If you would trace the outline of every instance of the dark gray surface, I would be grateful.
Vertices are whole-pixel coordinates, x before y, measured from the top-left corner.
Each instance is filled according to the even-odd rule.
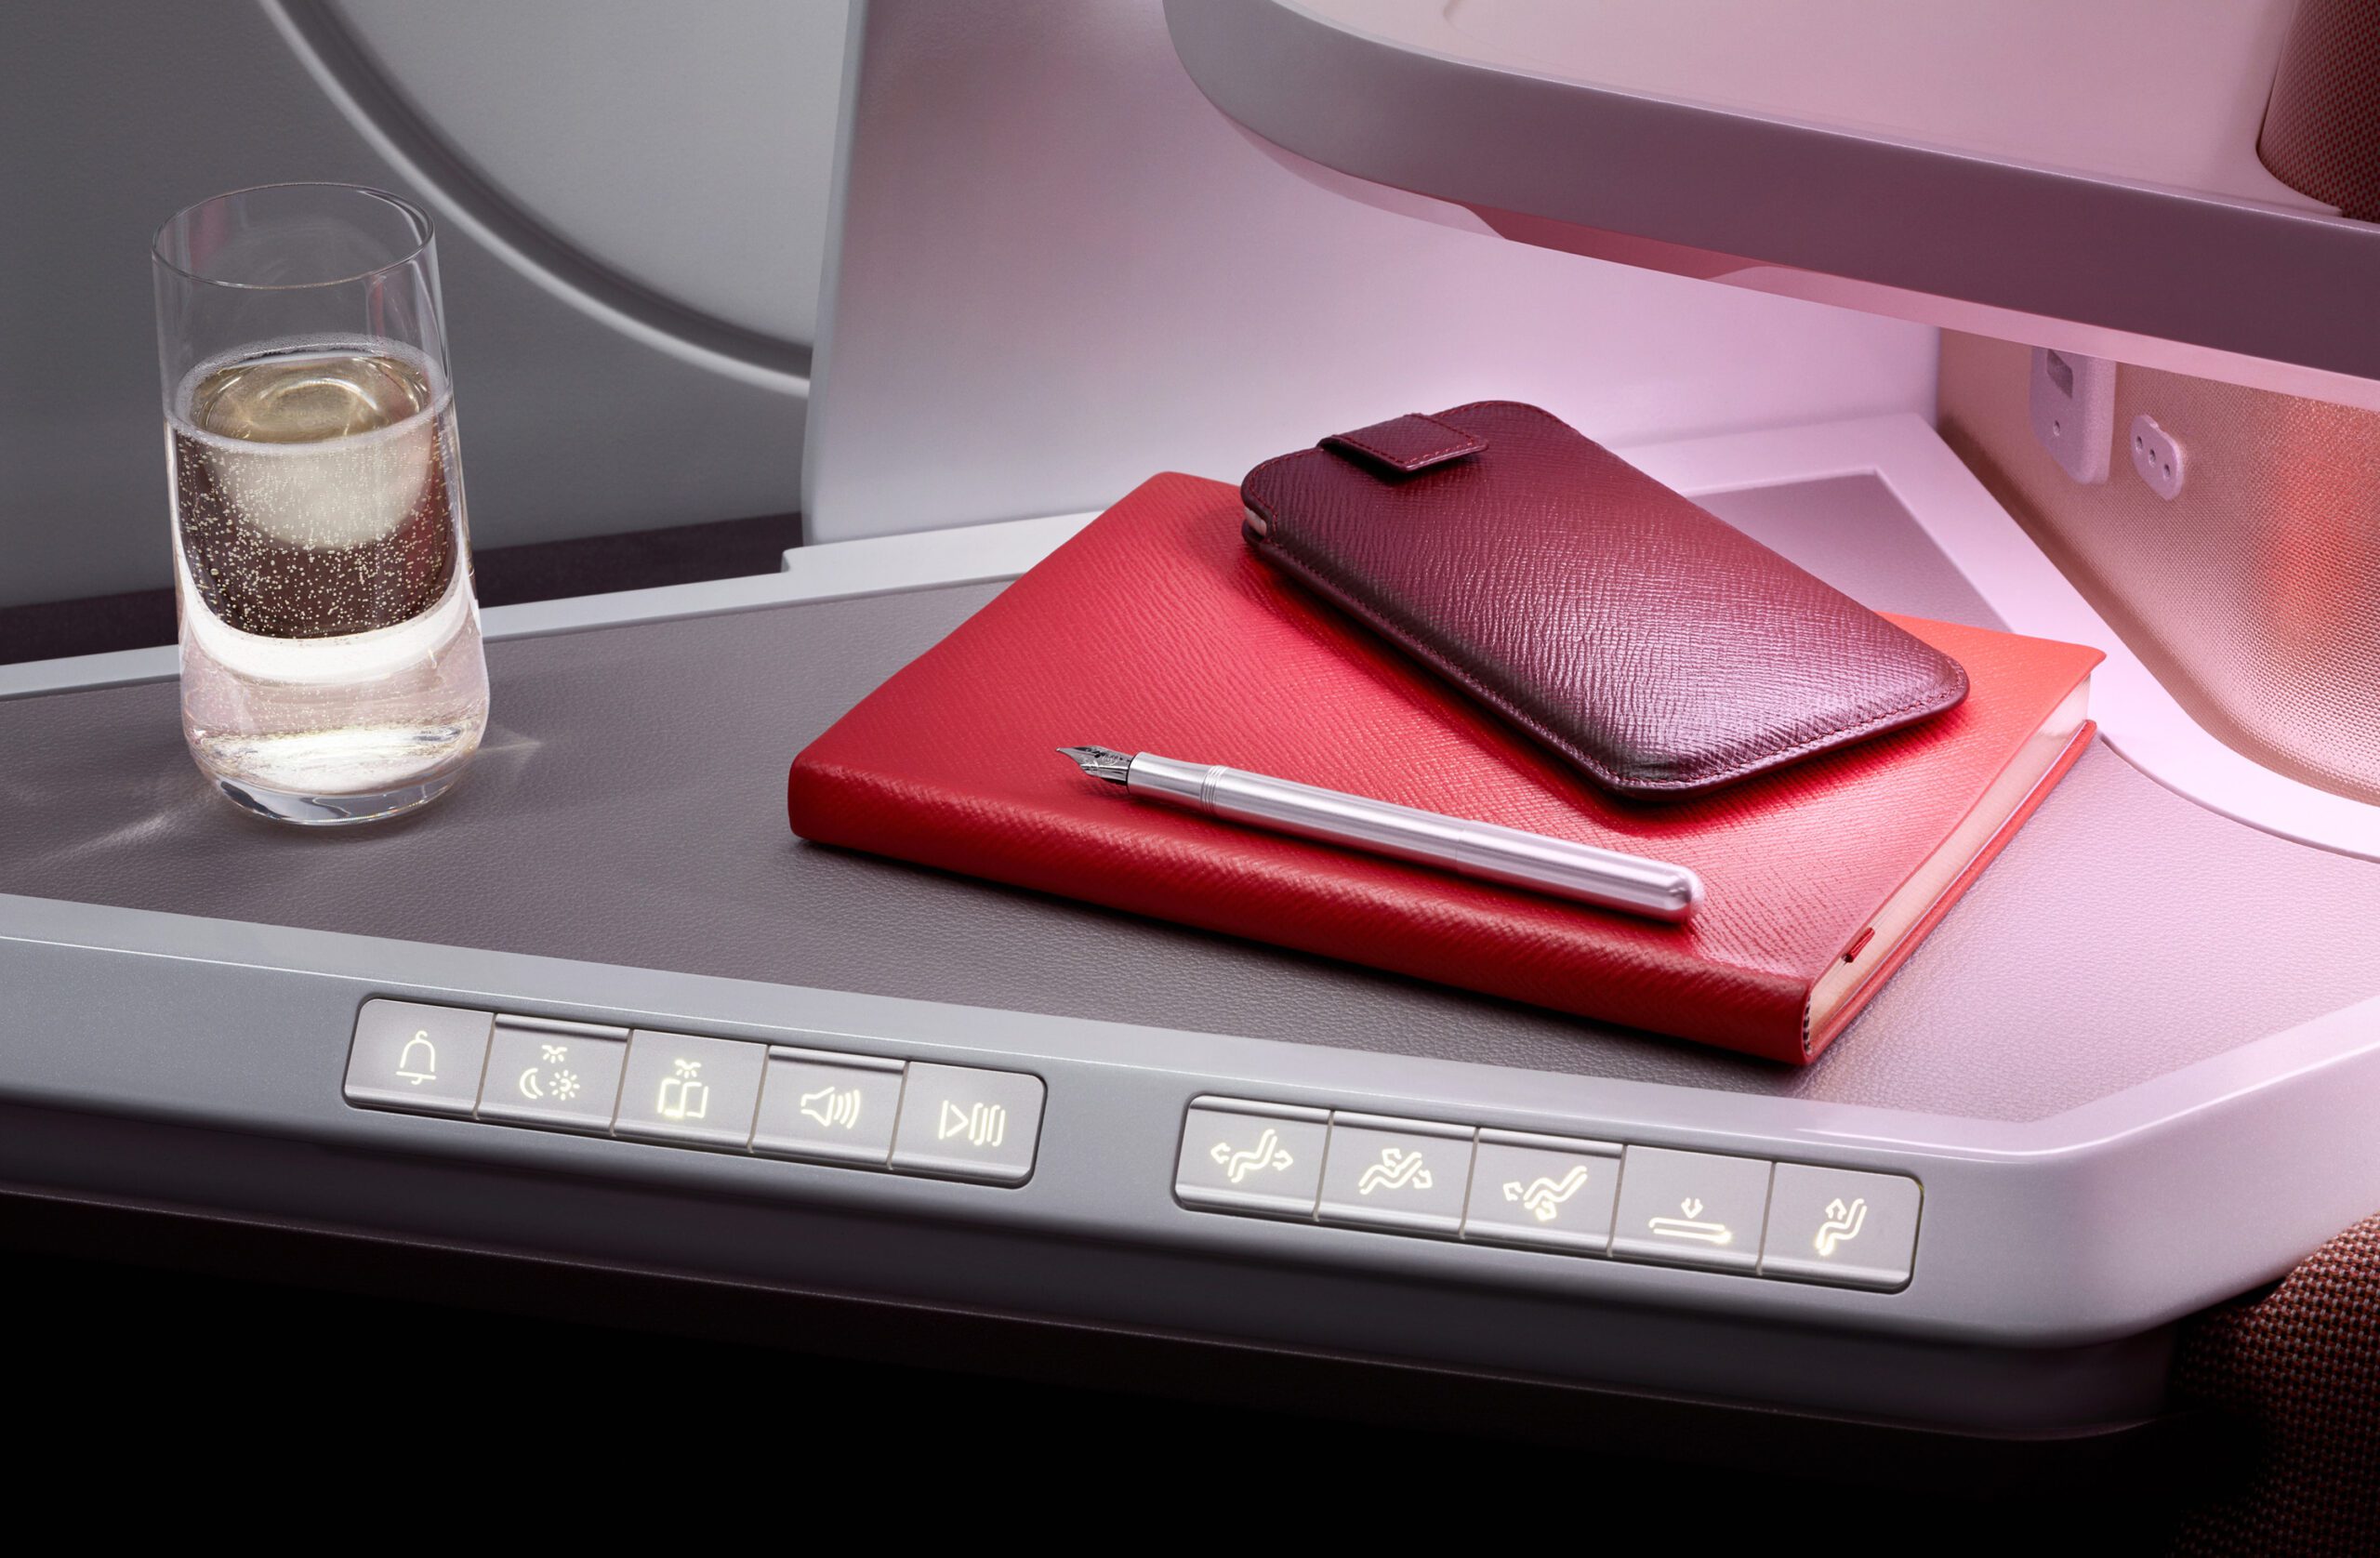
[[[12,288],[0,336],[0,604],[57,601],[163,586],[172,574],[148,246],[156,227],[183,205],[230,189],[296,179],[348,180],[389,189],[433,210],[474,535],[495,547],[797,510],[807,396],[798,380],[735,378],[633,336],[552,294],[473,234],[366,140],[310,74],[258,4],[146,4],[8,6],[0,16],[0,166],[9,218],[0,228],[0,271]],[[657,81],[591,105],[561,95],[559,77],[509,82],[506,111],[524,122],[546,113],[552,142],[575,145],[568,121],[580,114],[604,122],[595,139],[631,135],[642,115],[668,112],[688,83]],[[669,334],[706,339],[690,311],[617,284],[602,289],[610,304]],[[477,212],[518,244],[534,244],[535,222],[490,186]],[[737,169],[748,200],[794,198],[793,178]],[[450,30],[533,28],[530,16],[480,22],[448,13]],[[813,284],[787,254],[781,283],[787,291]],[[398,126],[411,155],[443,162],[432,147]],[[780,346],[788,371],[806,371],[807,348]],[[693,7],[678,26],[703,29],[718,20]],[[787,59],[787,91],[800,90],[797,61]],[[308,25],[320,29],[326,14],[307,5]],[[566,272],[586,285],[588,260]]]
[[[972,586],[491,643],[496,726],[468,782],[414,820],[346,834],[299,834],[241,814],[205,791],[180,746],[171,682],[0,701],[0,891],[714,975],[1987,1118],[2035,1119],[2380,993],[2380,866],[2285,842],[2222,819],[2153,785],[2105,748],[2091,751],[1991,871],[1818,1064],[1798,1071],[973,881],[800,844],[787,832],[781,794],[787,761],[842,710],[997,591]],[[1871,480],[1733,494],[1710,505],[1880,606],[1973,616],[1981,607],[1964,583],[1908,545],[1907,518]]]

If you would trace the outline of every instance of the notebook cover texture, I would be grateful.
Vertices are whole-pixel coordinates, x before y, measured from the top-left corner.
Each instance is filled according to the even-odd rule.
[[[1232,485],[1170,473],[1152,478],[881,686],[799,755],[788,776],[789,821],[801,837],[1792,1063],[1810,1060],[1833,1034],[1805,1031],[1812,989],[2100,658],[2087,649],[1945,623],[1893,619],[1967,668],[1968,695],[1935,719],[1696,796],[1649,804],[1620,799],[1251,553],[1241,542],[1242,498]],[[1153,805],[1081,772],[1054,748],[1084,743],[1211,762],[1682,863],[1702,875],[1708,894],[1694,921],[1670,926]],[[1901,946],[1859,949],[1889,967],[1980,871],[1978,861]],[[2088,740],[2089,726],[1984,854],[1988,860]]]
[[[1935,716],[1964,696],[1967,679],[1957,661],[1640,471],[1540,408],[1514,402],[1485,402],[1379,423],[1260,464],[1242,482],[1249,546],[1611,789],[1649,799],[1698,793]]]

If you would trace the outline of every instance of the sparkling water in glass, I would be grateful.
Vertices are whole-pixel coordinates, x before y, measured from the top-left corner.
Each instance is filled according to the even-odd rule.
[[[487,693],[430,228],[427,216],[392,195],[343,184],[290,184],[223,194],[178,214],[157,235],[154,267],[180,630],[184,735],[202,771],[235,803],[266,816],[299,824],[346,824],[395,815],[443,794],[466,768],[486,725]]]

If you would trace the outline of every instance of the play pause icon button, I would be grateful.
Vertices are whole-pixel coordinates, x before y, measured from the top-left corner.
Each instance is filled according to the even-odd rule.
[[[1007,1110],[999,1105],[979,1102],[964,1107],[947,1100],[943,1102],[937,1135],[939,1140],[947,1141],[955,1137],[963,1139],[972,1146],[998,1148],[1002,1144],[1006,1130]]]
[[[1024,1182],[1033,1171],[1044,1096],[1041,1079],[1026,1074],[916,1063],[909,1065],[892,1160],[893,1169],[1012,1184]]]

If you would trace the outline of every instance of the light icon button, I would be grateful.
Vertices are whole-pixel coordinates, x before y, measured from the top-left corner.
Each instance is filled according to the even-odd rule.
[[[900,1061],[779,1047],[770,1050],[760,1112],[752,1141],[753,1151],[759,1154],[879,1168],[889,1163],[906,1070]]]
[[[745,1149],[751,1137],[767,1050],[757,1043],[639,1029],[632,1036],[613,1134],[623,1139],[733,1150]]]
[[[1616,1144],[1490,1129],[1480,1132],[1462,1235],[1468,1240],[1592,1254],[1607,1250],[1620,1177],[1620,1148]]]
[[[1770,1166],[1765,1160],[1631,1145],[1624,1155],[1611,1250],[1620,1259],[1750,1273],[1758,1265],[1769,1189]]]
[[[1042,1080],[1029,1074],[920,1063],[909,1063],[893,1140],[891,1167],[896,1170],[1006,1184],[1023,1183],[1032,1174],[1045,1093]]]
[[[567,1042],[539,1043],[537,1057],[521,1068],[514,1086],[522,1098],[534,1102],[549,1099],[564,1104],[577,1098],[585,1089],[579,1074],[572,1067]]]
[[[1317,1108],[1201,1097],[1186,1112],[1173,1185],[1178,1201],[1192,1208],[1298,1218],[1313,1217],[1326,1153],[1329,1113]]]
[[[1917,1182],[1908,1177],[1780,1163],[1776,1168],[1760,1269],[1763,1275],[1884,1290],[1902,1287],[1911,1280],[1923,1194]]]
[[[588,1024],[507,1016],[498,1016],[492,1035],[477,1113],[482,1119],[597,1133],[609,1129],[628,1046],[625,1030]]]
[[[1333,1116],[1317,1214],[1321,1221],[1405,1232],[1454,1235],[1461,1231],[1471,1174],[1474,1130],[1467,1127],[1337,1112]]]
[[[359,1012],[343,1093],[351,1103],[420,1113],[469,1116],[478,1097],[493,1019],[491,1013],[387,999],[367,1000]]]

